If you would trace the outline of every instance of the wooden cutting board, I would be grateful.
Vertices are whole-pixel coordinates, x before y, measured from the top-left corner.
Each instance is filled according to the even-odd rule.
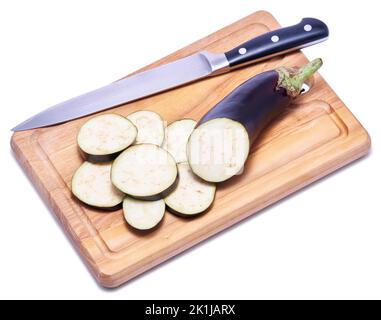
[[[370,139],[366,131],[320,75],[316,75],[313,89],[298,100],[296,104],[287,109],[281,117],[269,127],[253,147],[243,174],[219,185],[214,205],[208,213],[195,219],[187,220],[166,213],[162,226],[150,233],[140,233],[129,228],[124,221],[121,210],[107,213],[84,206],[71,195],[70,186],[72,175],[82,162],[76,143],[76,135],[79,128],[88,118],[80,119],[56,126],[15,133],[12,138],[12,147],[17,158],[42,196],[51,208],[89,266],[97,280],[105,287],[115,287],[254,213],[367,153],[370,147]],[[300,51],[202,81],[115,108],[111,111],[126,115],[137,110],[146,109],[157,111],[168,123],[181,118],[192,118],[197,120],[207,111],[236,87],[249,78],[261,72],[281,66],[300,66],[308,61]],[[253,14],[150,65],[146,69],[204,50],[223,52],[267,31],[281,27],[269,13],[261,11]]]

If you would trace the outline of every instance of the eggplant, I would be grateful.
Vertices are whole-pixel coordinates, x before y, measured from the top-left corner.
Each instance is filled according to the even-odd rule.
[[[138,200],[127,196],[123,201],[123,209],[124,217],[127,223],[135,229],[144,231],[145,230],[149,230],[155,228],[162,220],[164,216],[165,212],[165,203],[163,199],[152,201]]]
[[[105,163],[98,163],[84,162],[75,172],[72,179],[72,192],[78,199],[87,204],[94,207],[103,208],[112,210],[118,208],[125,196],[122,192],[112,185],[110,175],[112,163],[111,162]]]
[[[134,144],[150,143],[158,146],[162,145],[164,138],[164,122],[160,116],[156,113],[152,111],[146,110],[142,110],[131,113],[127,117],[128,121],[129,120],[137,127],[138,131],[135,143]]]
[[[111,170],[111,180],[114,186],[124,193],[134,198],[142,200],[157,200],[162,198],[169,194],[175,187],[178,180],[178,173],[176,163],[173,157],[165,150],[153,144],[138,144],[130,147],[120,154],[114,161]]]
[[[213,183],[207,182],[201,179],[192,172],[187,162],[179,163],[178,164],[179,181],[175,189],[168,196],[164,198],[165,203],[170,211],[175,214],[184,217],[191,217],[205,212],[212,204],[214,200],[216,191],[216,185]]]
[[[113,114],[105,114],[96,116],[85,122],[80,129],[77,136],[77,143],[80,149],[82,155],[87,161],[96,162],[107,162],[113,160],[122,151],[132,144],[135,140],[137,136],[137,129],[131,121],[120,115],[112,113]]]
[[[174,158],[177,164],[179,163],[187,161],[186,151],[186,147],[189,137],[197,123],[194,119],[182,119],[174,122],[167,126],[165,132],[165,136],[164,141],[162,147],[170,153]]]
[[[216,105],[207,113],[200,120],[189,138],[187,146],[187,158],[193,172],[204,180],[212,182],[222,182],[241,172],[248,156],[250,147],[260,134],[264,128],[286,108],[303,92],[302,86],[322,65],[322,59],[316,59],[299,69],[283,67],[259,74],[243,83]]]

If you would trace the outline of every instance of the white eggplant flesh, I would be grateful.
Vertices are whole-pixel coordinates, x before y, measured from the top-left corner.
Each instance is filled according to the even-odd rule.
[[[157,113],[150,111],[146,110],[142,110],[130,114],[126,117],[137,127],[138,131],[136,139],[135,144],[140,144],[147,143],[156,145],[161,146],[163,142],[164,138],[164,123],[161,117]]]
[[[105,163],[98,163],[84,162],[76,171],[72,179],[72,192],[81,201],[89,205],[102,208],[111,208],[115,207],[121,203],[125,195],[111,183],[110,175],[112,163],[111,162]]]
[[[121,191],[135,198],[146,200],[156,200],[162,198],[170,192],[177,182],[177,168],[176,163],[172,156],[165,150],[153,144],[141,144],[131,146],[119,155],[115,160],[112,167],[111,176],[112,183]]]
[[[222,182],[240,173],[243,169],[246,160],[249,154],[250,146],[250,141],[248,133],[244,126],[239,122],[226,118],[217,118],[203,123],[194,130],[189,138],[187,146],[187,158],[192,170],[196,175],[205,180],[211,182]]]
[[[212,204],[215,198],[216,186],[214,183],[207,182],[201,179],[193,173],[188,163],[184,162],[178,164],[179,181],[176,187],[164,200],[170,211],[179,215],[188,217],[200,214],[209,208]]]
[[[97,158],[101,161],[103,156],[107,156],[103,159],[111,160],[108,156],[113,155],[115,156],[133,143],[137,136],[137,129],[131,121],[120,115],[116,114],[103,114],[92,118],[83,124],[78,133],[77,138],[78,147],[84,152],[87,158],[93,156],[95,160]]]
[[[183,119],[174,122],[167,126],[165,132],[165,136],[163,144],[163,148],[167,150],[174,158],[177,163],[187,162],[186,147],[189,137],[194,129],[197,123],[194,119]]]
[[[126,197],[123,201],[123,211],[126,222],[131,226],[136,229],[141,230],[148,230],[153,228],[157,226],[162,220],[164,216],[165,210],[165,203],[163,199],[161,199],[154,201],[150,201],[135,199],[130,197]]]

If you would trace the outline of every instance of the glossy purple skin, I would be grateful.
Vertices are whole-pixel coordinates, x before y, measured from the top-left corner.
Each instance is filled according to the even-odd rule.
[[[278,72],[274,70],[259,74],[243,83],[217,104],[206,114],[202,118],[197,125],[199,125],[215,118],[228,118],[240,122],[247,129],[251,143],[255,140],[262,130],[291,103],[292,99],[287,94],[286,90],[282,88],[277,89],[278,77]]]

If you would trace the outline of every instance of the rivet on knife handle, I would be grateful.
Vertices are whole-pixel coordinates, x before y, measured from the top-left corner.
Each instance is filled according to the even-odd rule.
[[[246,42],[235,48],[225,53],[227,59],[230,67],[236,67],[257,61],[287,52],[292,51],[318,43],[327,39],[329,35],[329,31],[327,25],[318,19],[310,18],[304,18],[300,23],[289,27],[279,29],[266,33]]]

